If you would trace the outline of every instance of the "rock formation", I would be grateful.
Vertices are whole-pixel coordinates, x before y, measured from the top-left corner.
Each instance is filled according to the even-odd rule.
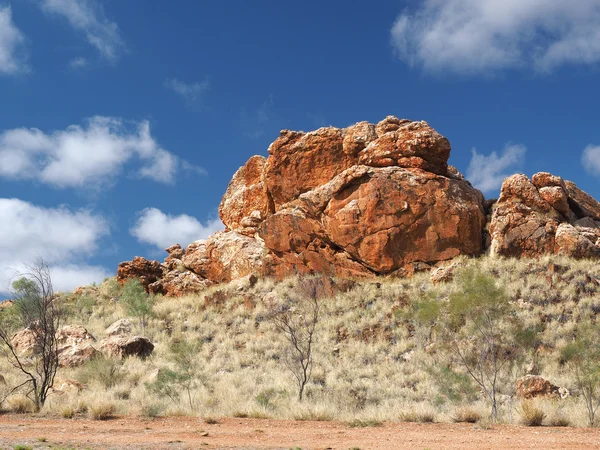
[[[516,380],[516,393],[518,397],[528,399],[539,397],[558,398],[564,399],[570,395],[569,391],[565,388],[559,387],[542,377],[538,375],[527,375]]]
[[[600,258],[600,204],[586,193],[582,191],[573,183],[543,171],[534,175],[531,180],[524,175],[520,174],[508,177],[503,183],[499,200],[495,205],[490,224],[491,244],[490,251],[492,255],[498,255],[516,257],[536,257],[546,254],[563,254],[577,258]]]
[[[225,230],[183,248],[178,243],[166,249],[168,255],[163,264],[138,257],[119,265],[118,280],[122,282],[131,277],[138,277],[149,292],[177,296],[197,292],[213,285],[249,276],[270,276],[281,278],[292,275],[318,273],[345,278],[370,277],[381,275],[403,276],[442,265],[460,255],[477,256],[489,250],[492,255],[534,257],[549,253],[559,253],[581,258],[600,257],[600,204],[572,183],[547,173],[538,173],[530,180],[524,175],[514,175],[504,180],[499,201],[487,200],[453,167],[448,165],[450,146],[449,141],[423,121],[416,122],[389,116],[377,124],[361,122],[347,128],[326,127],[308,133],[284,130],[268,149],[269,157],[253,156],[234,175],[221,202],[219,211]],[[435,273],[441,282],[452,278],[452,270]]]
[[[399,119],[390,116],[377,124],[361,122],[345,129],[329,127],[307,133],[284,130],[269,148],[269,157],[254,156],[235,173],[218,209],[226,229],[202,241],[194,242],[184,249],[177,245],[167,248],[169,255],[163,264],[139,258],[120,264],[117,277],[121,282],[136,275],[150,292],[179,295],[197,291],[211,285],[251,275],[283,277],[295,274],[321,273],[342,277],[369,277],[380,274],[407,275],[461,255],[479,255],[482,251],[482,232],[485,222],[482,194],[471,186],[447,161],[450,153],[450,142],[425,123]]]

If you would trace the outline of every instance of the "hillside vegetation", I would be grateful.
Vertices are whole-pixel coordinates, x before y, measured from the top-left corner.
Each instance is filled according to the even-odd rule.
[[[459,258],[453,281],[432,284],[429,273],[419,273],[411,278],[354,281],[314,278],[308,283],[319,288],[319,312],[312,344],[312,370],[301,402],[298,398],[298,385],[290,366],[297,362],[289,341],[273,319],[278,312],[300,313],[307,279],[291,278],[280,281],[248,278],[213,287],[199,294],[180,297],[155,297],[146,321],[129,316],[137,334],[143,334],[156,345],[153,354],[145,359],[131,357],[123,360],[101,357],[90,360],[81,367],[59,369],[55,386],[40,414],[70,417],[85,413],[95,418],[107,418],[114,414],[167,415],[195,415],[210,421],[223,416],[329,420],[343,420],[355,426],[370,426],[386,420],[421,421],[486,421],[490,415],[489,400],[440,339],[441,331],[435,325],[442,319],[417,308],[426,299],[443,304],[462,290],[460,272],[471,269],[490,276],[509,299],[509,314],[533,335],[522,350],[523,358],[512,360],[498,384],[498,421],[515,423],[539,414],[544,425],[587,425],[588,416],[572,365],[566,360],[564,351],[577,335],[581,323],[593,323],[600,308],[600,266],[593,261],[550,256],[537,259]],[[128,315],[123,289],[112,278],[99,285],[79,289],[77,294],[64,294],[60,302],[68,313],[64,323],[82,325],[99,340],[105,336],[107,326]],[[539,399],[520,401],[515,394],[515,381],[529,371],[568,389],[571,395],[564,399]],[[20,373],[0,357],[0,398],[19,382]],[[14,393],[0,407],[15,412],[25,412],[30,407],[22,394]],[[506,327],[506,342],[513,341]]]

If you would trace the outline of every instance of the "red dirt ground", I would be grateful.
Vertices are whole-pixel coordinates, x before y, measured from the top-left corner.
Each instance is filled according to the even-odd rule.
[[[386,423],[378,427],[352,428],[342,422],[319,422],[228,418],[221,419],[215,424],[207,424],[201,418],[177,417],[146,419],[134,417],[120,417],[105,421],[93,421],[85,419],[51,419],[14,415],[1,415],[0,420],[0,449],[11,449],[20,444],[34,448],[147,449],[318,449],[393,449],[521,449],[526,448],[549,449],[585,449],[600,448],[600,430],[583,428],[557,428],[549,427],[531,428],[518,426],[500,425],[487,429],[467,424],[448,424]]]

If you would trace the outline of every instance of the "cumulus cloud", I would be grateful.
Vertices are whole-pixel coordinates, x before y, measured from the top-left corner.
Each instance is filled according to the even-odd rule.
[[[193,241],[206,238],[215,232],[224,229],[222,222],[218,219],[209,221],[204,225],[194,217],[184,214],[174,216],[166,214],[156,208],[146,208],[138,214],[137,221],[129,232],[141,242],[149,244],[160,250],[162,250],[176,243],[186,246]]]
[[[549,71],[565,64],[590,64],[600,61],[600,3],[596,0],[574,0],[568,1],[540,0],[424,0],[415,12],[404,11],[396,20],[391,31],[391,42],[399,58],[413,66],[418,66],[429,72],[449,71],[461,74],[480,73],[522,67],[532,67],[538,71]]]
[[[181,160],[173,154],[161,148],[151,135],[148,121],[134,122],[126,122],[118,118],[96,116],[87,120],[85,126],[72,125],[63,130],[46,133],[34,128],[21,128],[9,130],[0,133],[0,178],[19,179],[33,179],[59,188],[76,187],[96,188],[104,186],[114,180],[127,163],[136,160],[140,166],[137,170],[137,176],[162,183],[173,183],[178,168],[186,169],[191,165]]]
[[[0,5],[0,74],[14,74],[26,71],[27,67],[25,62],[24,47],[25,37],[15,25],[12,19],[12,12],[10,7]]]
[[[585,147],[581,157],[582,164],[585,170],[589,173],[596,176],[600,175],[600,146],[593,145],[589,145]]]
[[[83,34],[90,45],[96,48],[103,58],[112,62],[116,61],[124,49],[124,44],[120,34],[118,25],[114,22],[107,19],[104,15],[101,3],[96,0],[41,0],[41,4],[42,8],[46,13],[59,16],[65,19],[73,29]]]
[[[164,87],[174,92],[190,102],[194,102],[204,93],[208,90],[210,86],[208,80],[204,80],[203,82],[186,83],[175,78],[171,78],[173,79],[168,79],[163,83]]]
[[[0,198],[0,276],[0,292],[7,292],[12,281],[17,273],[24,273],[26,264],[33,265],[38,258],[42,258],[50,265],[55,290],[68,290],[80,285],[98,281],[109,275],[107,270],[101,267],[86,264],[86,259],[93,255],[97,249],[99,240],[110,232],[109,224],[103,217],[86,210],[71,210],[65,207],[51,208],[42,207],[14,198]]]
[[[499,189],[504,179],[516,172],[523,166],[526,152],[526,147],[519,144],[507,144],[500,156],[494,151],[487,156],[482,154],[477,153],[476,149],[472,149],[472,158],[467,170],[467,179],[477,188],[485,193],[493,192]]]

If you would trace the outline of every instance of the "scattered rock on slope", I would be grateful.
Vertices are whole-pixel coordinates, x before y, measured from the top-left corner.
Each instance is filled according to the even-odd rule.
[[[100,350],[108,356],[112,357],[123,358],[131,356],[145,358],[151,355],[154,349],[154,345],[147,338],[139,336],[125,337],[127,336],[113,336],[103,339],[100,343]]]

